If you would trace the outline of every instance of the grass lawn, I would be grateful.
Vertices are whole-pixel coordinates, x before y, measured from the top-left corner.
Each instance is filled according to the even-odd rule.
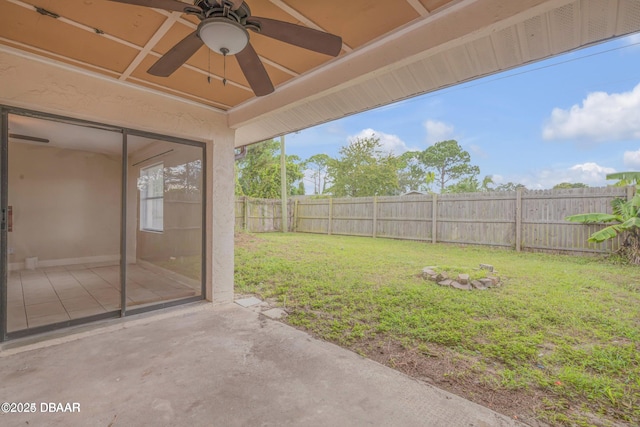
[[[353,237],[274,233],[257,235],[239,234],[236,240],[236,292],[273,300],[288,311],[287,323],[404,372],[531,424],[541,421],[554,425],[640,425],[640,268],[597,258],[525,253],[495,249]],[[504,284],[498,288],[468,291],[442,287],[420,278],[422,267],[434,265],[446,270],[474,272],[480,263],[493,264]]]

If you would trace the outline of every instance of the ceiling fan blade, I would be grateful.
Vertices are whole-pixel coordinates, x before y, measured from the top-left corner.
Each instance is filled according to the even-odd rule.
[[[246,47],[240,52],[235,55],[240,66],[255,95],[260,96],[268,95],[274,91],[273,85],[267,73],[265,68],[251,44],[249,42]]]
[[[180,12],[184,12],[186,8],[195,9],[201,9],[190,4],[185,3],[175,0],[109,0],[111,1],[129,4],[155,8]]]
[[[342,38],[338,36],[306,27],[282,21],[261,17],[256,17],[252,16],[250,20],[259,23],[261,28],[260,34],[294,45],[310,50],[333,56],[337,56],[340,52],[342,48]]]
[[[36,137],[25,135],[10,133],[9,136],[11,138],[18,139],[35,142],[48,143],[51,141],[48,139]]]
[[[161,77],[168,77],[189,59],[204,43],[198,36],[196,31],[194,31],[178,43],[156,62],[148,71],[149,74]]]

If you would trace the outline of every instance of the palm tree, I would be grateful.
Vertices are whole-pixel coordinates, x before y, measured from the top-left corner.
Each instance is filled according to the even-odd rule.
[[[588,224],[599,223],[613,223],[613,224],[593,233],[588,240],[590,242],[600,243],[624,233],[627,233],[622,246],[619,251],[620,254],[628,259],[632,264],[640,264],[640,194],[638,191],[640,188],[640,172],[621,172],[607,175],[606,179],[617,179],[621,182],[635,184],[636,188],[636,194],[629,200],[625,200],[617,198],[611,202],[613,214],[599,213],[590,213],[572,215],[564,218],[569,221]]]

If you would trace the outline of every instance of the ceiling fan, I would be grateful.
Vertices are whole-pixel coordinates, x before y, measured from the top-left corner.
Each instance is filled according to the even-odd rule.
[[[259,57],[249,41],[249,30],[284,42],[327,55],[336,56],[341,52],[342,40],[339,36],[283,21],[252,16],[248,5],[243,0],[196,0],[194,6],[175,0],[110,0],[118,2],[181,12],[197,16],[201,21],[196,30],[179,42],[155,63],[147,72],[153,75],[167,78],[182,65],[204,44],[213,51],[224,56],[235,55],[240,67],[256,96],[263,96],[273,92],[274,87]]]

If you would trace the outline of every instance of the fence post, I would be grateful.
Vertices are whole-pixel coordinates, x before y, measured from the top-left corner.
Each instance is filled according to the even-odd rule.
[[[518,188],[516,191],[516,207],[515,212],[516,216],[515,220],[516,234],[515,248],[517,252],[521,252],[522,228],[522,189]]]
[[[244,195],[243,206],[243,228],[245,232],[247,231],[248,227],[248,210],[249,212],[248,203],[248,197]]]
[[[436,244],[437,240],[437,194],[434,193],[432,196],[432,243]]]
[[[297,225],[298,211],[298,201],[297,198],[294,202],[293,218],[292,225],[292,230],[293,232],[297,232],[298,224]]]
[[[373,201],[373,228],[372,237],[376,239],[377,231],[377,196],[374,196]]]
[[[331,198],[329,198],[329,207],[328,226],[328,235],[331,235],[332,233],[332,217],[333,203],[333,199]]]
[[[629,185],[626,188],[626,200],[628,201],[632,199],[634,195],[635,186]]]

